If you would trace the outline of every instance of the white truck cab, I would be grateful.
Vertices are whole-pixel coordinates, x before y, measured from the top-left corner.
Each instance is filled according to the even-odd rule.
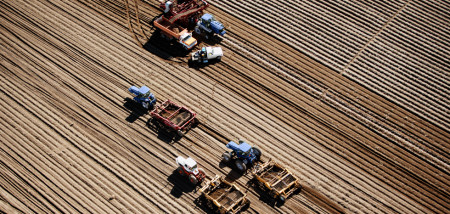
[[[193,53],[192,54],[191,60],[194,62],[208,63],[208,61],[212,59],[221,60],[222,55],[223,57],[223,52],[221,47],[202,47],[201,50],[197,51]]]

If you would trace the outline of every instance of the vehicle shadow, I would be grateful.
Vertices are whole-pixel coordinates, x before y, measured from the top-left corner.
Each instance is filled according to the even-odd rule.
[[[170,176],[166,179],[172,184],[173,184],[173,187],[170,193],[173,196],[177,198],[179,198],[185,193],[196,192],[198,188],[198,186],[193,186],[186,177],[181,176],[175,169]]]
[[[178,135],[175,134],[177,133],[169,132],[165,129],[162,126],[158,121],[153,118],[151,118],[146,122],[147,127],[156,133],[157,133],[157,137],[160,141],[161,140],[166,143],[171,144],[179,140],[178,137],[179,139]]]
[[[165,60],[169,60],[174,61],[175,58],[179,58],[187,56],[190,51],[189,50],[185,50],[181,45],[173,41],[170,41],[166,39],[161,36],[161,32],[159,29],[155,29],[152,34],[145,44],[144,44],[143,48],[153,54]]]
[[[213,65],[222,61],[215,59],[213,59],[209,60],[208,63],[195,62],[190,59],[188,61],[188,66],[189,68],[193,68],[198,70],[205,67]]]
[[[130,114],[125,120],[131,123],[132,123],[138,119],[140,117],[148,113],[148,110],[142,107],[132,99],[127,97],[127,98],[124,99],[125,103],[123,105],[126,109],[130,111]]]
[[[194,204],[196,205],[196,208],[198,208],[202,211],[204,212],[202,213],[215,213],[214,210],[207,205],[205,197],[202,195],[201,195],[194,200]]]
[[[198,45],[211,46],[217,45],[221,43],[223,40],[223,38],[217,35],[215,35],[212,37],[208,39],[205,38],[204,35],[199,35],[195,33],[193,33],[193,37],[197,39],[198,43]]]
[[[254,179],[250,179],[247,183],[246,186],[253,189],[258,197],[260,197],[258,199],[264,203],[272,207],[279,207],[283,206],[285,202],[284,203],[277,200],[270,196],[268,191],[263,187],[259,186],[258,182]],[[302,189],[301,187],[300,187],[291,194],[286,200],[291,197],[300,193]]]

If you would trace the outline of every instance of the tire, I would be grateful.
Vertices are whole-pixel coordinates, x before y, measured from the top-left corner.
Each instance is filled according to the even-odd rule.
[[[254,147],[252,148],[255,155],[258,161],[259,161],[262,153],[261,152],[258,148]]]
[[[278,199],[278,204],[280,204],[280,205],[284,204],[284,203],[286,199],[283,195],[280,195]]]
[[[235,164],[236,164],[237,169],[242,172],[245,172],[246,170],[246,166],[243,162],[242,160],[236,160]]]
[[[179,175],[184,176],[185,176],[184,171],[181,166],[177,168],[177,171]]]
[[[198,179],[192,174],[190,175],[189,176],[189,180],[192,185],[196,185],[198,183]]]
[[[200,183],[203,181],[203,177],[206,175],[203,169],[200,168],[198,169],[201,180],[197,181]]]
[[[208,41],[210,37],[207,33],[205,36],[206,41],[207,39]]]
[[[219,56],[215,59],[218,61],[221,61],[221,56]]]
[[[145,110],[149,110],[149,104],[150,106],[149,102],[144,102],[143,101],[142,106]]]
[[[195,33],[200,35],[202,33],[199,27],[197,25],[194,29],[194,31]]]
[[[225,163],[229,163],[231,159],[231,154],[228,152],[224,152],[222,155],[222,161]]]
[[[185,133],[181,130],[177,130],[177,134],[179,137],[183,137]]]
[[[213,202],[207,199],[204,200],[208,200],[206,202],[207,207],[212,210],[214,209],[214,207]]]

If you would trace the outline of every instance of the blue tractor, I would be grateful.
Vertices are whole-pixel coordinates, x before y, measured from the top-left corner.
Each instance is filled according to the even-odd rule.
[[[128,90],[136,96],[132,99],[135,101],[140,104],[143,108],[148,110],[153,108],[153,107],[157,100],[156,99],[153,93],[151,93],[149,88],[147,86],[143,86],[140,88],[139,88],[135,86],[131,86]]]
[[[234,143],[236,142],[231,141],[225,146],[233,151],[229,152],[225,151],[222,156],[222,160],[224,163],[228,163],[232,160],[234,160],[236,166],[239,171],[244,172],[246,171],[247,167],[247,165],[251,165],[260,160],[261,155],[261,151],[258,148],[250,146],[249,144],[242,140],[239,140],[239,143]]]
[[[211,38],[214,34],[218,34],[222,36],[226,33],[223,24],[218,21],[214,19],[213,15],[209,14],[204,14],[197,23],[197,25],[194,30],[196,34],[205,34],[205,38],[207,39]]]

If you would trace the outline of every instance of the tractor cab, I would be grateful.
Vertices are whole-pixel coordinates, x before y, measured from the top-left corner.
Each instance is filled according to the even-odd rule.
[[[246,164],[252,164],[260,160],[261,155],[261,151],[258,148],[250,146],[249,144],[242,140],[239,140],[239,143],[238,143],[231,141],[225,146],[233,151],[230,151],[232,152],[227,151],[223,153],[222,157],[223,162],[226,163],[231,162],[229,161],[234,160],[236,165],[237,169],[242,172],[245,172],[247,168]]]
[[[149,88],[147,86],[143,86],[140,88],[139,88],[135,86],[131,86],[128,90],[136,96],[133,98],[136,102],[141,104],[144,108],[148,109],[154,107],[152,106],[156,103],[156,99],[155,96],[151,93]]]
[[[138,90],[138,94],[137,97],[142,98],[144,98],[150,96],[150,89],[148,87],[144,86],[143,86]]]
[[[238,157],[242,158],[246,157],[245,158],[252,156],[251,150],[252,148],[249,144],[244,141],[240,140],[239,143],[240,144],[233,142],[235,141],[230,141],[226,146],[234,151]]]
[[[201,23],[204,27],[205,29],[209,29],[218,34],[222,36],[226,33],[223,24],[216,20],[215,19],[213,15],[209,14],[204,14],[201,18]]]
[[[197,174],[198,172],[197,164],[196,161],[189,157],[187,158],[186,159],[180,156],[176,159],[177,164],[183,167],[187,172]]]

